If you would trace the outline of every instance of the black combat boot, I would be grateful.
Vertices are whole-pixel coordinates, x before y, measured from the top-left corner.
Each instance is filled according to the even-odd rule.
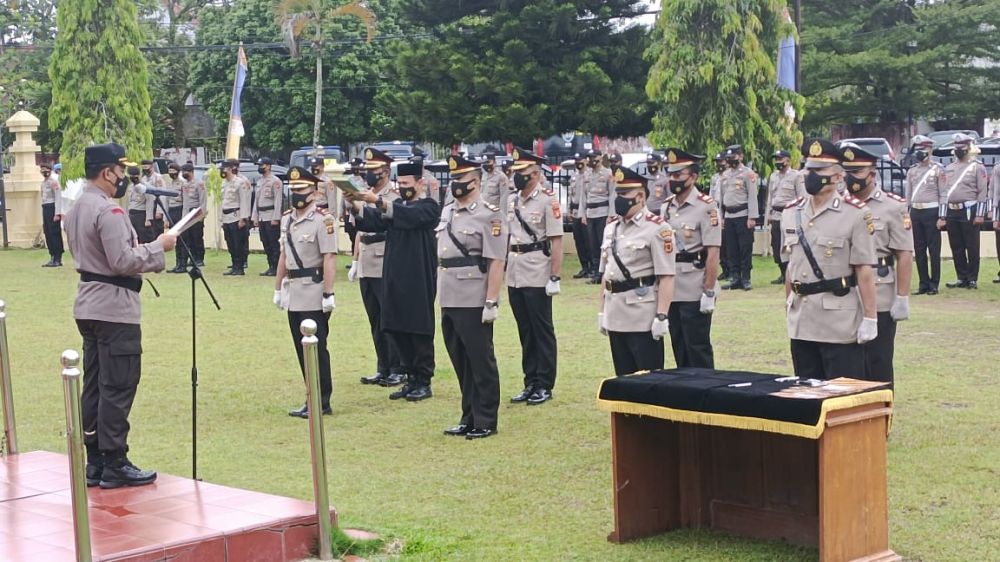
[[[86,467],[86,483],[88,487],[93,487],[98,485],[101,479],[104,467],[104,457],[96,444],[90,445],[86,445],[87,460]]]
[[[139,486],[151,484],[157,479],[157,472],[140,469],[131,462],[123,451],[104,452],[104,466],[99,483],[100,487],[104,489],[118,488],[128,486]]]

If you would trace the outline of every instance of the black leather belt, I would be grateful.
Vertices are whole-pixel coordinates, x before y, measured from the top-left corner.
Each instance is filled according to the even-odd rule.
[[[587,202],[586,208],[591,209],[599,208],[604,207],[608,207],[609,203],[605,201],[606,202],[588,203]]]
[[[547,240],[525,244],[517,244],[511,245],[510,250],[515,253],[527,253],[537,251],[547,251],[549,248],[549,243]]]
[[[487,263],[486,257],[478,256],[473,256],[466,256],[447,258],[443,258],[439,260],[439,266],[442,268],[448,268],[469,267],[473,266],[478,267],[483,271],[485,271]]]
[[[782,206],[772,206],[771,209],[774,212],[782,213],[784,209],[784,207]]]
[[[114,285],[123,288],[139,293],[143,283],[141,278],[128,277],[122,276],[107,276],[99,274],[87,272],[80,272],[80,280],[83,282],[97,282]]]
[[[857,279],[855,275],[847,277],[842,277],[810,283],[793,282],[791,286],[792,292],[798,295],[803,296],[830,292],[837,296],[844,296],[849,293],[849,289],[857,285]]]
[[[652,287],[656,282],[656,275],[650,275],[645,277],[632,279],[624,281],[605,281],[605,289],[612,293],[619,293],[628,291],[642,287]]]
[[[386,233],[376,233],[374,234],[365,234],[361,236],[361,242],[366,245],[382,242],[386,240]]]
[[[271,211],[274,210],[274,206],[272,205],[273,206],[262,207],[258,207],[258,211],[261,212]]]
[[[570,210],[575,210],[579,208],[579,205],[576,203],[571,203],[569,206]]]
[[[879,277],[887,277],[890,272],[890,268],[895,265],[895,261],[894,256],[890,255],[891,256],[879,257],[876,264],[873,265]]]
[[[231,214],[235,213],[240,209],[238,208],[232,208],[228,209],[223,209],[222,212],[224,214]]]
[[[701,269],[705,267],[705,260],[707,252],[703,251],[699,252],[692,252],[680,251],[675,256],[676,263],[692,263],[696,268]]]
[[[748,204],[737,205],[739,206],[730,207],[726,206],[724,209],[726,213],[738,213],[748,209]]]
[[[290,279],[297,279],[311,277],[314,282],[318,283],[322,281],[324,277],[322,268],[303,268],[305,269],[288,270],[287,274]]]

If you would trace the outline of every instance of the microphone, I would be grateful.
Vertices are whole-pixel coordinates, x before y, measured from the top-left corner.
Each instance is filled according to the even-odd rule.
[[[135,192],[141,195],[148,195],[166,197],[176,197],[180,196],[180,192],[152,188],[148,187],[143,184],[137,184],[135,187]]]

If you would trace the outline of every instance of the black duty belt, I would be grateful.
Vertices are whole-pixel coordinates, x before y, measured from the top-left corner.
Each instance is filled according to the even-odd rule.
[[[482,256],[471,256],[464,256],[448,258],[443,258],[439,260],[439,266],[442,268],[447,268],[470,267],[474,266],[485,272],[487,263],[487,259]]]
[[[510,249],[512,252],[522,254],[537,251],[547,251],[549,248],[549,240],[542,241],[525,244],[517,244],[511,245]]]
[[[274,206],[272,205],[273,206],[262,207],[258,207],[258,211],[261,212],[271,211],[274,210]]]
[[[705,261],[707,252],[703,251],[697,252],[680,251],[676,253],[675,258],[676,263],[692,263],[696,268],[701,269],[705,267]]]
[[[774,212],[782,213],[783,212],[785,207],[783,206],[772,206],[771,209]]]
[[[609,206],[609,204],[606,200],[602,202],[591,203],[587,203],[586,208],[591,209],[600,208]]]
[[[235,213],[240,209],[238,208],[232,208],[228,209],[223,209],[222,212],[224,214],[231,214]]]
[[[376,233],[374,234],[365,234],[361,236],[361,240],[362,244],[368,245],[377,243],[382,242],[386,240],[386,233]]]
[[[891,256],[879,257],[876,264],[873,265],[879,277],[887,277],[890,272],[890,268],[895,265],[895,261],[894,256],[890,255]]]
[[[575,210],[579,208],[579,205],[576,203],[571,203],[569,206],[570,210]]]
[[[748,210],[748,204],[743,204],[736,206],[732,207],[726,206],[724,209],[726,213],[738,213],[743,211]]]
[[[619,293],[628,291],[642,287],[652,287],[656,282],[656,275],[650,275],[640,278],[635,278],[623,281],[605,281],[605,289],[612,293]]]
[[[288,270],[287,274],[290,279],[297,279],[311,277],[314,282],[318,283],[322,281],[324,277],[322,268],[303,268],[305,269]]]
[[[97,282],[114,285],[123,288],[139,293],[142,287],[142,279],[138,278],[121,276],[107,276],[99,274],[87,272],[80,272],[80,280],[83,282]]]
[[[798,295],[803,296],[830,292],[837,296],[844,296],[848,294],[850,288],[857,286],[857,279],[855,275],[847,277],[841,277],[810,283],[793,282],[791,285],[792,292]]]

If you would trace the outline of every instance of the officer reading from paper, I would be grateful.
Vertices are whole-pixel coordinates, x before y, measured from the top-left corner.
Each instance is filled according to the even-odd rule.
[[[118,143],[87,146],[84,158],[86,184],[80,197],[65,219],[68,241],[80,278],[74,308],[74,316],[83,341],[84,385],[82,395],[82,420],[87,459],[86,473],[87,485],[112,488],[150,484],[156,480],[156,472],[138,469],[127,457],[129,425],[128,418],[140,379],[142,346],[140,329],[142,273],[164,271],[166,253],[174,248],[177,237],[166,232],[149,244],[139,244],[126,212],[113,200],[124,197],[128,183],[125,174],[126,166],[135,166],[126,161],[125,149]]]

